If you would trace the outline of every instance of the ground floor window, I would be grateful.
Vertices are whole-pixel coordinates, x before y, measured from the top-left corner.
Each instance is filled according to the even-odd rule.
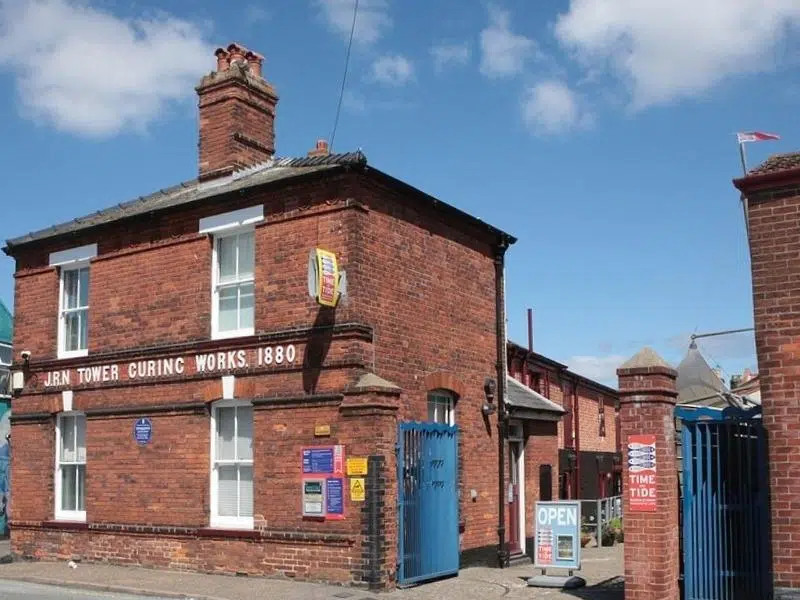
[[[55,494],[56,502],[55,513],[56,519],[69,520],[85,520],[86,448],[86,416],[79,413],[63,413],[58,416],[56,429],[57,443],[55,483]]]
[[[214,405],[212,411],[212,439],[211,456],[212,460],[211,487],[211,525],[215,527],[253,528],[253,408],[249,403],[238,401],[221,401]]]
[[[451,392],[439,390],[428,393],[428,422],[450,425],[455,425],[455,395]]]

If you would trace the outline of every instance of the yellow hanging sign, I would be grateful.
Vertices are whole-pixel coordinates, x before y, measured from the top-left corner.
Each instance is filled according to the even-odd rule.
[[[317,299],[320,305],[331,307],[335,307],[337,303],[339,290],[338,291],[339,279],[338,267],[335,253],[316,248],[317,274]]]

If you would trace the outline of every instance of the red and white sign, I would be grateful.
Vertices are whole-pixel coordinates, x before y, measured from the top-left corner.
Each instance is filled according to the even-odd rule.
[[[644,435],[632,435],[628,437],[627,451],[628,471],[629,507],[632,512],[653,512],[657,510],[657,484],[656,439],[654,435],[648,434]]]

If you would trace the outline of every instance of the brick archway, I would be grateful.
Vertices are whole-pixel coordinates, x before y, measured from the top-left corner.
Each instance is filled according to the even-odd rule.
[[[427,375],[424,381],[425,391],[431,391],[437,389],[443,389],[452,391],[460,398],[464,397],[466,392],[466,387],[462,380],[451,373],[443,371],[439,371]]]

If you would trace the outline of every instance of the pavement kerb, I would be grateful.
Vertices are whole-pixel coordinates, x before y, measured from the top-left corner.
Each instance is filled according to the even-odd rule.
[[[154,597],[171,598],[179,600],[231,600],[228,598],[224,598],[201,595],[180,593],[169,591],[161,591],[150,589],[100,584],[88,582],[73,582],[52,578],[29,576],[12,576],[3,575],[2,578],[11,581],[18,581],[29,583],[44,585],[54,585],[67,588],[76,589],[84,589],[94,591]]]

